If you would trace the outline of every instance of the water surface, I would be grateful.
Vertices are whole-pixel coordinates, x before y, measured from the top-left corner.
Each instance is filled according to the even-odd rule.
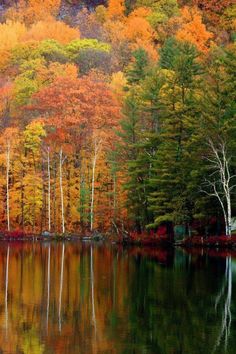
[[[110,353],[115,354],[185,354],[236,353],[236,262],[230,253],[219,254],[215,251],[209,254],[199,251],[188,254],[182,251],[132,248],[127,249],[111,245],[84,243],[15,243],[8,244],[2,242],[0,249],[1,264],[0,275],[0,353],[14,353],[41,354],[45,353],[76,354]]]

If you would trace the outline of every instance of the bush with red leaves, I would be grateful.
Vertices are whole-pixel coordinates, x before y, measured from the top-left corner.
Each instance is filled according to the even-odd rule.
[[[4,237],[17,239],[25,237],[27,235],[23,232],[25,231],[19,230],[14,230],[12,231],[4,231],[3,236],[4,234]]]

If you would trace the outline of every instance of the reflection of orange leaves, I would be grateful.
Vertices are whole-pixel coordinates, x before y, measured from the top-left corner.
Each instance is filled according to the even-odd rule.
[[[187,41],[193,44],[197,47],[199,51],[205,52],[208,50],[209,46],[209,41],[212,37],[213,39],[213,34],[210,32],[208,32],[205,26],[202,22],[202,18],[200,14],[195,11],[193,12],[186,7],[182,9],[182,12],[183,24],[176,34],[176,38],[180,40]]]

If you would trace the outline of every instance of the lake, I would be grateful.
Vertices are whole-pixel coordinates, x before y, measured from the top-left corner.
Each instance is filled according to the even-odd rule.
[[[124,248],[120,246],[85,242],[6,243],[2,242],[0,249],[1,264],[0,275],[0,353],[49,354],[91,354],[95,353],[128,354],[185,354],[235,353],[236,343],[236,261],[230,253],[204,252],[200,250],[194,250],[189,254],[181,250],[165,249],[151,249],[132,247]]]

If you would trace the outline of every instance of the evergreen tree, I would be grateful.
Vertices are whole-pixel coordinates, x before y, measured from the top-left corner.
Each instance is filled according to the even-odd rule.
[[[195,137],[195,145],[192,147],[197,158],[192,168],[192,178],[191,183],[194,190],[198,192],[195,205],[194,214],[195,218],[206,220],[216,215],[220,221],[223,217],[221,207],[214,196],[209,196],[211,189],[207,181],[212,183],[220,180],[218,172],[214,172],[211,159],[211,150],[209,144],[210,140],[214,146],[218,145],[219,141],[223,141],[227,146],[227,153],[230,158],[229,171],[230,175],[235,175],[236,167],[235,153],[236,149],[235,141],[236,135],[235,115],[236,111],[235,100],[236,96],[235,73],[235,54],[233,50],[225,51],[217,48],[212,51],[208,64],[208,68],[204,78],[204,84],[201,88],[202,93],[199,101],[200,111],[199,123],[196,128]],[[235,207],[235,198],[233,193],[231,197],[233,212]],[[221,186],[217,183],[221,195]],[[205,190],[200,194],[199,190]]]
[[[148,62],[148,57],[146,51],[142,48],[140,48],[133,52],[134,63],[133,61],[132,65],[128,68],[127,75],[128,83],[131,85],[138,84],[141,80],[145,78],[147,70]]]
[[[135,90],[131,90],[128,95],[125,101],[124,112],[124,118],[121,122],[121,126],[122,130],[118,133],[122,140],[122,141],[118,148],[119,152],[119,157],[122,169],[125,167],[125,173],[127,181],[125,185],[125,190],[126,188],[128,194],[127,203],[130,218],[133,220],[138,230],[141,230],[143,222],[143,210],[141,206],[143,199],[142,186],[142,178],[137,171],[135,167],[137,162],[138,154],[138,145],[140,129],[140,112],[139,101],[134,91]]]
[[[160,138],[161,142],[156,154],[154,162],[154,168],[155,176],[150,179],[150,185],[153,190],[149,199],[154,216],[154,223],[149,226],[154,226],[164,221],[170,221],[176,223],[183,223],[188,224],[192,218],[193,199],[188,190],[192,164],[191,157],[191,142],[197,122],[198,110],[195,97],[196,91],[199,84],[199,78],[201,73],[201,69],[197,61],[198,56],[194,47],[187,43],[179,43],[173,42],[167,44],[168,48],[164,48],[162,53],[160,62],[166,76],[166,82],[163,89],[161,98],[163,107],[163,113]],[[164,65],[163,55],[168,52],[166,65]]]

